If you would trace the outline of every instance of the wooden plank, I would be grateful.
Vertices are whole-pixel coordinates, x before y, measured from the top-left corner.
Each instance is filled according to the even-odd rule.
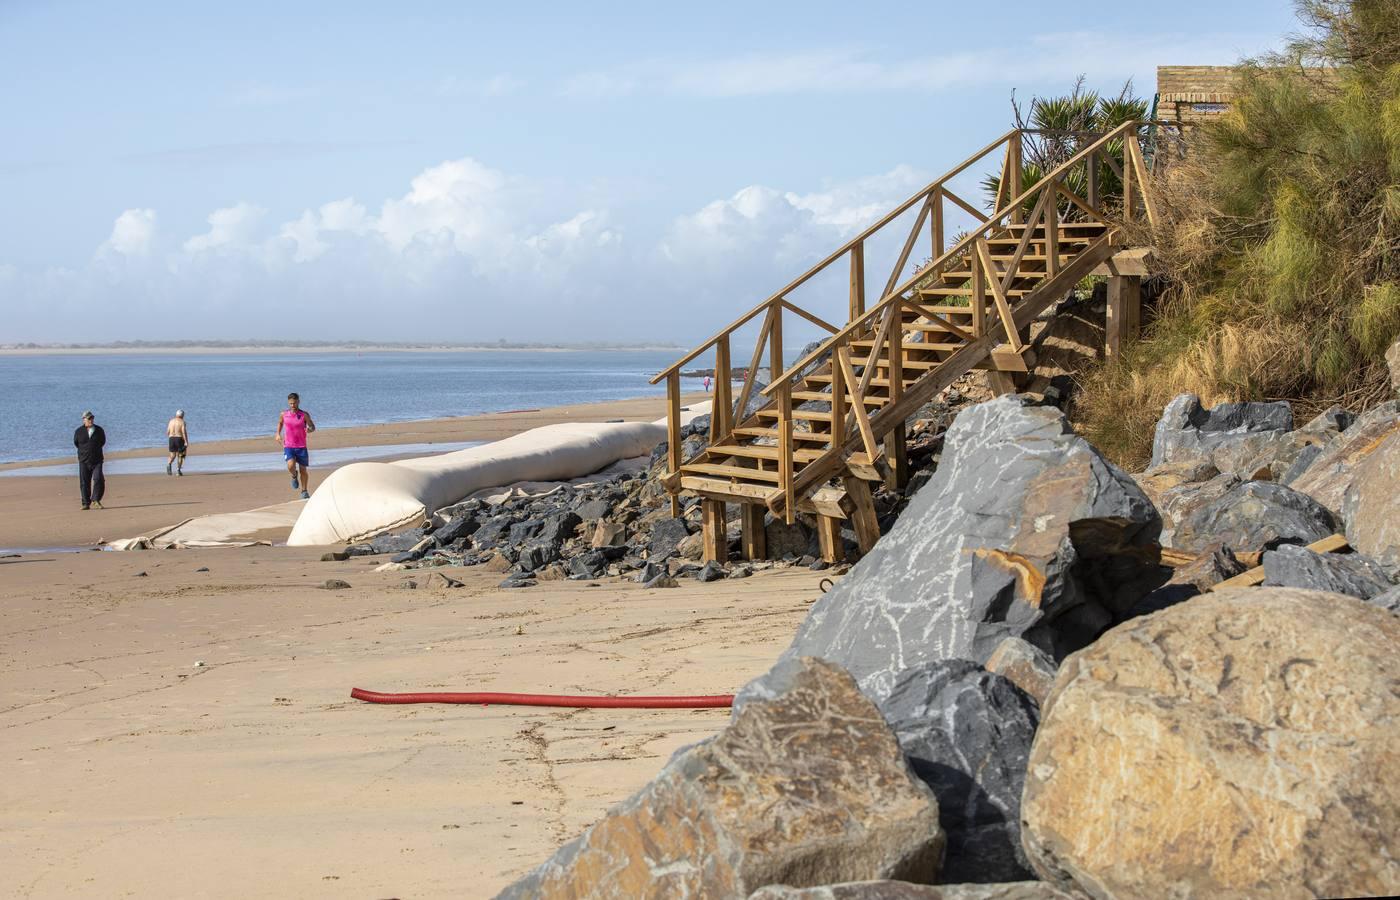
[[[902,334],[893,326],[897,315],[898,304],[889,304],[874,338],[872,348],[871,357],[878,358],[881,349],[890,338],[892,329],[894,330],[894,340],[902,340]],[[864,396],[867,392],[876,370],[875,366],[867,364],[862,375],[857,387],[849,391],[852,398]],[[857,384],[853,380],[847,384]]]
[[[763,324],[760,329],[749,365],[736,407],[739,419],[743,420],[743,413],[746,408],[753,388],[756,370],[761,360],[764,347],[772,329],[775,318],[779,315],[777,305],[775,305],[770,307]]]
[[[739,482],[733,482],[720,479],[682,473],[678,483],[679,488],[705,496],[735,500],[744,499],[765,503],[779,491],[775,487]]]
[[[1129,148],[1133,171],[1136,177],[1144,209],[1151,227],[1156,228],[1158,221],[1155,204],[1150,192],[1145,163],[1142,157],[1141,148],[1135,135],[1130,135],[1125,140],[1125,146]]]
[[[984,239],[979,239],[975,246],[983,268],[988,277],[998,312],[1006,334],[1007,340],[1013,350],[1019,352],[1023,347],[1006,294],[1000,283],[995,277],[990,258],[990,251]]]
[[[831,396],[831,424],[832,446],[838,446],[844,442],[846,434],[848,411],[848,384],[845,379],[842,368],[833,362],[830,378],[832,387]]]
[[[1014,376],[1010,373],[997,370],[988,371],[988,384],[994,396],[1000,397],[1017,392],[1017,388]]]
[[[725,510],[724,500],[708,499],[701,499],[703,560],[706,562],[713,561],[723,564],[728,561],[728,543],[726,535]]]
[[[888,279],[882,292],[882,297],[887,296],[899,281],[899,276],[907,264],[918,236],[929,213],[930,204],[927,198],[919,211]]]
[[[903,424],[890,431],[884,438],[884,453],[888,470],[884,480],[887,488],[891,490],[902,490],[908,481],[907,446],[907,428]]]
[[[781,306],[804,318],[818,326],[833,334],[841,330],[836,326],[808,311],[792,303],[784,298],[780,302]]]
[[[855,320],[865,313],[865,281],[864,258],[864,242],[859,242],[852,247],[850,253],[849,294],[849,320]]]
[[[868,554],[880,537],[880,532],[872,495],[867,482],[857,478],[845,478],[844,483],[848,496],[852,502],[851,519],[861,553]]]
[[[854,392],[852,408],[855,415],[857,426],[867,454],[873,459],[878,452],[870,421],[864,406],[863,398],[858,392]],[[837,347],[836,356],[843,373],[844,378],[848,384],[856,384],[851,364],[849,347]]]
[[[1134,217],[1133,187],[1132,180],[1132,168],[1129,162],[1128,140],[1125,135],[1123,147],[1124,158],[1120,174],[1123,187],[1123,217],[1125,221],[1133,221]]]
[[[741,508],[741,551],[743,558],[751,560],[759,560],[766,557],[766,535],[764,523],[766,511],[765,507],[745,503]]]
[[[990,218],[958,195],[945,187],[943,191],[944,196],[982,223],[987,223]]]
[[[774,483],[780,483],[780,476],[776,471],[714,463],[686,463],[681,471],[683,475],[693,473],[715,475],[733,478],[743,478]]]
[[[1031,245],[1036,223],[1044,221],[1044,213],[1047,202],[1054,192],[1050,185],[1046,183],[1028,221],[1028,227],[1024,228],[1021,238],[1008,262],[1002,284],[1003,290],[1009,290],[1027,250]]]
[[[793,457],[791,391],[789,384],[785,383],[779,387],[778,402],[779,419],[777,425],[779,430],[778,445],[780,453],[778,461],[779,483],[782,490],[782,498],[784,505],[784,516],[786,524],[790,525],[794,522]]]
[[[976,251],[969,251],[969,258],[972,274],[972,292],[970,300],[970,306],[973,312],[972,319],[972,332],[976,339],[986,335],[986,281],[982,267],[973,260]]]
[[[680,395],[679,372],[672,372],[667,379],[668,475],[673,475],[680,470],[681,460]],[[670,504],[672,517],[679,517],[680,513],[679,499],[675,491],[670,490]]]
[[[844,543],[840,534],[841,519],[826,516],[817,516],[817,528],[821,558],[826,562],[832,564],[838,563],[844,560]]]
[[[1098,155],[1096,151],[1088,154],[1086,158],[1086,198],[1088,205],[1097,210],[1099,209],[1099,172]]]
[[[1059,240],[1060,234],[1058,208],[1055,190],[1049,189],[1043,193],[1053,199],[1045,204],[1043,214],[1045,234],[1046,277],[1053,277],[1059,267],[1060,259],[1060,251]]]
[[[846,469],[852,476],[873,482],[882,482],[886,479],[888,472],[888,466],[884,464],[883,458],[873,461],[864,453],[855,453],[848,457],[846,463]]]
[[[1145,277],[1151,274],[1150,268],[1153,263],[1153,250],[1149,246],[1120,250],[1107,260],[1095,268],[1091,274],[1107,276],[1116,275]]]
[[[931,238],[931,258],[936,260],[943,254],[945,240],[944,227],[943,193],[941,187],[934,190],[930,196]]]
[[[1023,167],[1024,133],[1018,130],[1014,136],[1008,141],[1007,160],[1010,187],[1008,192],[1011,197],[1017,197],[1021,194]],[[1014,203],[1011,214],[1011,221],[1016,224],[1022,221],[1021,203]]]
[[[1213,591],[1233,587],[1256,586],[1264,580],[1264,572],[1262,564],[1238,575],[1220,582],[1208,590]],[[1344,534],[1335,534],[1306,545],[1307,549],[1320,553],[1338,552],[1351,546]]]

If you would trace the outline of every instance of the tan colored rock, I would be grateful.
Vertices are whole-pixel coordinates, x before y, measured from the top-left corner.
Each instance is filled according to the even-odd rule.
[[[535,572],[536,579],[540,581],[559,581],[566,580],[569,574],[562,564],[556,563],[552,563],[543,567]]]
[[[1201,483],[1209,480],[1220,474],[1219,469],[1207,459],[1191,458],[1152,467],[1141,474],[1132,476],[1134,480],[1160,511],[1165,492],[1183,485]]]
[[[607,898],[743,897],[768,883],[805,886],[884,877],[929,882],[936,876],[944,840],[932,791],[914,776],[885,720],[843,669],[820,660],[804,658],[786,664],[775,699],[748,703],[717,737],[679,753],[652,782],[499,896],[503,898]]]
[[[1035,699],[1037,704],[1043,705],[1055,680],[1057,668],[1052,656],[1018,637],[1008,637],[995,648],[984,667],[989,671],[1004,677]]]
[[[1024,847],[1040,875],[1064,890],[1080,889],[1095,897],[1230,897],[1374,896],[1400,893],[1400,636],[1400,616],[1341,595],[1285,588],[1237,588],[1211,593],[1117,627],[1063,663],[1032,749],[1022,807]]]
[[[591,547],[598,548],[620,546],[626,543],[626,529],[624,525],[615,522],[599,521],[591,538]]]
[[[1400,566],[1400,430],[1384,440],[1367,458],[1357,465],[1354,476],[1343,501],[1343,514],[1348,539],[1354,549],[1388,566]]]
[[[512,564],[504,555],[498,552],[494,552],[491,558],[486,561],[483,565],[483,569],[488,572],[499,573],[503,573],[509,570]]]
[[[1377,449],[1390,436],[1400,431],[1400,401],[1390,401],[1368,411],[1358,418],[1355,423],[1327,444],[1321,453],[1290,483],[1290,487],[1307,494],[1335,513],[1341,513],[1346,490],[1351,484],[1357,466]]]
[[[1400,397],[1400,340],[1396,340],[1386,352],[1385,359],[1389,370],[1392,388],[1396,395]]]
[[[676,546],[678,555],[683,559],[697,561],[703,557],[703,535],[697,532],[682,539]]]
[[[812,888],[796,888],[785,886],[771,886],[763,888],[750,895],[749,900],[1072,900],[1076,895],[1068,894],[1044,882],[1032,881],[991,884],[978,884],[922,885],[896,881],[866,881],[831,885]]]

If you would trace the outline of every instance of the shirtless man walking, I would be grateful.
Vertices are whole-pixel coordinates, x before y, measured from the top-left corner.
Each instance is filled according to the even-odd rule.
[[[176,415],[167,422],[167,432],[169,456],[167,464],[167,475],[172,475],[172,465],[176,470],[174,474],[183,476],[183,465],[188,447],[188,435],[183,410],[177,410]]]
[[[281,413],[278,420],[275,437],[284,449],[284,455],[293,490],[300,489],[300,498],[309,500],[309,458],[307,437],[316,427],[309,413],[299,408],[299,395],[294,392],[288,395],[288,408]]]

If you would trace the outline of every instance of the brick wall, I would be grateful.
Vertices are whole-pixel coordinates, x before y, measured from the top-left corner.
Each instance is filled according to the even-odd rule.
[[[1210,120],[1228,109],[1233,93],[1234,66],[1159,66],[1157,70],[1157,119],[1195,123]]]

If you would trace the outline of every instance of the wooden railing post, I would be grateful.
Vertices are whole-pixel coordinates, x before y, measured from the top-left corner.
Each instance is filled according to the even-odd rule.
[[[1049,199],[1044,203],[1042,219],[1045,230],[1046,266],[1047,278],[1052,277],[1058,272],[1060,263],[1059,248],[1059,228],[1058,199],[1055,183],[1051,181],[1047,181],[1045,189]],[[1028,227],[1034,227],[1035,222],[1031,222]]]
[[[846,434],[846,421],[848,409],[847,395],[850,388],[845,380],[844,372],[836,356],[837,348],[833,348],[831,364],[832,389],[831,412],[831,439],[830,446],[832,450],[838,450],[844,445]]]
[[[711,426],[710,437],[712,445],[730,434],[733,428],[732,383],[732,375],[729,334],[717,340],[715,352],[715,376],[711,415]]]
[[[791,387],[786,381],[780,387],[778,393],[778,432],[778,449],[779,485],[783,493],[784,519],[787,524],[792,524],[795,519],[795,505],[793,493],[792,422]]]
[[[864,242],[857,242],[850,250],[849,310],[849,318],[847,322],[854,321],[865,313],[865,287]]]
[[[1128,145],[1129,139],[1126,134],[1123,139],[1122,181],[1123,187],[1123,216],[1126,221],[1132,221],[1134,217],[1134,210],[1132,168],[1130,156],[1131,152]]]
[[[1088,155],[1086,161],[1086,183],[1087,187],[1086,192],[1088,205],[1096,211],[1100,212],[1099,195],[1099,165],[1097,157],[1097,151],[1091,151]]]
[[[1010,186],[1008,200],[1018,197],[1022,192],[1023,146],[1024,135],[1018,129],[1009,140],[1007,154],[1007,167]],[[1019,225],[1024,219],[1022,211],[1018,208],[1011,211],[1011,222]]]
[[[680,470],[681,462],[680,393],[679,373],[674,371],[667,376],[668,476],[673,476]],[[677,518],[680,514],[680,508],[677,488],[668,488],[670,495],[671,516]]]
[[[969,253],[972,276],[972,293],[970,302],[972,311],[972,328],[974,337],[982,337],[986,332],[986,283],[980,263],[975,253]]]
[[[933,191],[930,200],[932,260],[936,260],[943,254],[945,241],[944,228],[943,193],[941,186]]]

